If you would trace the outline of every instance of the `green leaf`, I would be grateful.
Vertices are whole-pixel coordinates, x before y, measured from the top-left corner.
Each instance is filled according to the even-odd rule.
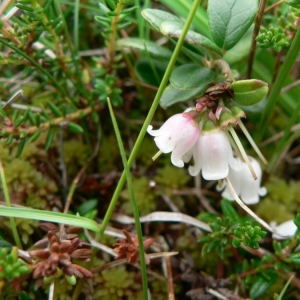
[[[300,0],[286,0],[286,3],[291,6],[295,8],[300,8]]]
[[[217,0],[209,0],[208,5],[208,10],[209,26],[212,37],[217,46],[224,50],[228,50],[232,48],[243,36],[251,25],[254,19],[257,12],[258,6],[258,0],[225,0],[221,1]]]
[[[259,274],[253,284],[250,290],[250,297],[254,299],[256,299],[262,296],[275,282],[277,278],[277,274],[274,272],[270,271],[266,271],[266,272]]]
[[[300,253],[299,252],[290,256],[291,261],[295,264],[300,265]]]
[[[184,22],[182,21],[176,16],[164,11],[156,9],[143,9],[141,13],[142,15],[155,29],[160,30],[160,26],[163,22],[167,21],[171,21],[178,22],[182,24],[184,24]]]
[[[95,221],[84,217],[67,214],[56,212],[42,210],[25,208],[9,207],[4,206],[0,206],[0,216],[20,218],[44,221],[64,224],[77,226],[88,229],[94,231],[98,231],[98,225]]]
[[[167,61],[163,61],[156,59],[151,59],[151,63],[147,58],[142,58],[137,62],[136,66],[136,70],[140,78],[145,82],[152,85],[157,86],[158,86],[162,79],[167,66]]]
[[[13,247],[13,246],[12,244],[5,240],[0,240],[0,250],[3,248],[7,249],[7,252],[11,252],[11,251]]]
[[[199,238],[198,241],[200,243],[208,243],[212,241],[212,237],[208,236],[203,236]]]
[[[37,140],[41,134],[41,131],[38,131],[34,133],[28,140],[29,143],[31,143]]]
[[[239,241],[239,239],[235,237],[232,241],[232,245],[236,248],[240,247],[241,241],[240,239]]]
[[[190,44],[194,44],[199,46],[205,51],[213,58],[216,59],[222,57],[222,52],[211,40],[200,34],[194,31],[190,30],[189,30],[185,38],[185,41]],[[183,29],[184,24],[182,22],[166,21],[161,24],[160,29],[160,30],[164,35],[175,38],[179,38],[181,36]]]
[[[46,139],[45,150],[49,150],[50,147],[53,141],[55,134],[55,128],[51,127],[49,131]]]
[[[156,29],[160,31],[165,35],[172,37],[179,38],[182,32],[184,26],[184,22],[179,18],[169,13],[160,10],[154,9],[146,9],[142,11],[143,17]],[[185,38],[185,41],[191,44],[196,44],[200,46],[213,58],[218,58],[222,57],[222,51],[209,39],[202,35],[191,30],[189,30]]]
[[[74,133],[80,134],[84,132],[83,128],[79,125],[75,123],[71,122],[69,122],[68,125],[69,130],[73,132]]]
[[[240,220],[239,216],[236,211],[233,207],[231,202],[225,199],[222,199],[221,204],[222,211],[225,217],[229,217],[233,222],[239,222]]]
[[[172,73],[170,79],[170,83],[175,87],[182,90],[187,90],[191,89],[205,85],[205,87],[215,79],[217,75],[215,71],[211,69],[195,64],[186,64],[176,68]]]
[[[22,138],[21,137],[20,142],[18,146],[18,147],[16,154],[17,159],[22,153],[24,149],[26,142],[26,138]]]
[[[176,88],[171,85],[168,85],[165,89],[160,100],[160,105],[164,108],[168,107],[174,104],[179,102],[188,101],[196,98],[202,95],[204,92],[208,87],[208,85],[206,86],[200,86],[200,87],[188,90],[181,90]]]
[[[265,98],[268,93],[268,85],[266,82],[256,79],[251,79],[249,80],[242,80],[236,81],[231,84],[232,89],[234,92],[234,98],[239,105],[250,106],[256,104]]]
[[[239,62],[244,59],[249,55],[251,47],[252,36],[253,32],[253,26],[251,26],[247,32],[239,42],[224,55],[224,60],[231,66],[234,64]]]
[[[127,38],[125,39],[121,39],[117,41],[116,46],[121,49],[128,48],[132,48],[137,49],[142,51],[146,51],[150,54],[156,57],[164,58],[169,60],[172,54],[172,52],[168,49],[161,46],[160,46],[154,42],[150,41],[146,41],[138,38]]]
[[[60,110],[55,104],[50,101],[47,101],[48,106],[52,112],[56,117],[61,117],[62,115],[61,111]]]
[[[87,201],[86,201],[82,204],[81,204],[77,210],[79,213],[79,214],[84,216],[85,215],[91,211],[97,208],[98,204],[98,200],[96,199],[91,199]]]
[[[299,228],[297,229],[300,229],[300,214],[297,214],[296,218],[294,220],[295,225]]]

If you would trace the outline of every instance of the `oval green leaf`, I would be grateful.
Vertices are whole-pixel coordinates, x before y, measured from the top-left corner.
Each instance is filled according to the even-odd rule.
[[[256,104],[265,98],[268,93],[268,85],[266,82],[259,80],[255,79],[251,79],[249,80],[244,80],[236,81],[231,84],[232,89],[234,92],[234,97],[237,103],[244,106],[250,106]]]
[[[191,89],[205,85],[206,87],[210,83],[215,79],[217,74],[214,70],[195,64],[187,64],[176,68],[172,73],[170,79],[170,83],[175,87],[182,90],[187,90]]]
[[[235,222],[239,222],[240,220],[240,218],[238,214],[234,208],[233,207],[232,202],[225,199],[222,199],[221,201],[221,205],[222,211],[225,217],[229,217],[231,220]]]
[[[275,272],[269,271],[267,271],[263,273],[258,275],[252,286],[250,290],[250,297],[254,299],[256,299],[262,296],[275,282],[277,278],[277,274]]]
[[[190,44],[193,44],[198,45],[213,58],[216,59],[222,57],[222,51],[211,40],[200,34],[191,30],[189,30],[185,38],[185,41]],[[160,27],[160,31],[165,35],[170,37],[179,38],[182,33],[183,29],[184,23],[171,20],[173,21],[165,21],[161,23]]]
[[[185,24],[179,18],[167,12],[161,10],[155,9],[143,9],[141,13],[142,15],[155,29],[160,30],[160,26],[162,22],[166,21],[170,21],[177,22],[183,24]]]
[[[208,87],[208,85],[204,85],[197,88],[192,89],[188,90],[182,90],[178,89],[171,85],[168,85],[165,89],[162,96],[160,100],[160,103],[161,107],[165,108],[179,102],[188,101],[196,98],[201,96]]]
[[[158,45],[154,42],[150,41],[146,41],[138,38],[125,38],[127,39],[122,39],[118,40],[116,44],[119,49],[130,48],[138,49],[138,50],[142,51],[146,51],[150,54],[156,57],[164,58],[169,60],[172,54],[172,52],[168,49]]]
[[[163,77],[165,71],[167,67],[167,61],[158,60],[153,58],[150,62],[148,58],[142,58],[137,62],[135,67],[137,73],[139,77],[142,81],[154,86],[159,86],[160,83]]]
[[[209,26],[212,37],[217,46],[224,50],[228,50],[232,48],[243,36],[251,25],[256,15],[258,8],[258,0],[225,0],[221,1],[217,0],[209,0],[208,5],[208,10]]]

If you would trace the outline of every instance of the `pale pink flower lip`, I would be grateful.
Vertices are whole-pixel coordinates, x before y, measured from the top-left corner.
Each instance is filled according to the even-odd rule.
[[[151,135],[155,137],[154,140],[156,144],[160,151],[164,153],[168,153],[172,152],[171,156],[171,160],[174,165],[178,167],[184,167],[184,162],[183,157],[195,144],[199,136],[200,132],[198,125],[195,121],[193,117],[193,112],[187,112],[183,113],[177,114],[171,117],[157,130],[153,130],[151,125],[148,126],[147,132]]]
[[[201,133],[197,142],[193,149],[194,166],[189,166],[189,172],[192,176],[196,176],[202,168],[202,175],[204,179],[209,180],[218,180],[223,179],[228,176],[229,170],[229,165],[233,168],[239,168],[239,165],[236,161],[233,156],[232,149],[229,141],[226,135],[222,130],[216,130],[211,132]]]
[[[239,170],[234,169],[230,169],[228,177],[237,195],[239,195],[245,204],[249,205],[259,203],[259,197],[266,195],[267,191],[265,187],[260,187],[262,176],[262,171],[260,166],[258,162],[253,158],[249,157],[250,162],[257,176],[257,180],[254,179],[246,163],[237,158],[241,166]],[[228,200],[234,200],[229,188],[227,186],[221,195]]]

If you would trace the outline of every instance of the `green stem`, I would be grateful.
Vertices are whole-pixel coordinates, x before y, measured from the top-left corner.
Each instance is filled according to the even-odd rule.
[[[260,130],[258,136],[258,141],[261,141],[267,127],[266,124],[267,124],[276,103],[280,95],[280,92],[285,82],[286,77],[290,72],[293,65],[297,57],[299,52],[300,36],[300,28],[298,28],[297,32],[294,38],[286,56],[285,60],[282,65],[279,72],[275,82],[268,98],[268,102],[261,119],[260,126],[259,125]],[[288,133],[292,125],[290,121],[289,125],[290,127],[287,127],[285,133]],[[293,113],[298,115],[299,111],[295,109]]]
[[[134,11],[136,12],[136,16],[138,27],[139,38],[143,40],[145,35],[144,32],[145,21],[141,14],[141,10],[140,5],[141,7],[141,1],[139,0],[135,0],[135,6],[139,7]]]
[[[68,28],[61,6],[60,1],[56,0],[55,1],[55,6],[57,10],[61,16],[66,39],[71,53],[72,58],[76,71],[77,78],[79,79],[80,86],[77,88],[80,88],[80,91],[87,99],[89,101],[90,96],[88,92],[86,90],[82,80],[82,76],[78,58],[79,36],[79,29],[78,27],[79,25],[77,21],[77,28],[75,23],[74,26],[74,41],[75,47],[76,49],[74,51],[74,46],[71,40],[70,34]],[[75,21],[76,22],[76,15],[79,20],[79,3],[78,6],[76,2],[80,0],[76,0],[75,4],[74,13],[75,14],[74,19],[74,23]]]
[[[75,0],[74,17],[74,45],[77,52],[79,48],[79,8],[80,0]]]
[[[3,191],[6,204],[9,207],[11,207],[11,202],[8,190],[5,174],[4,169],[2,164],[2,160],[0,158],[0,172],[2,184]],[[17,228],[15,221],[16,220],[12,217],[10,217],[10,222],[11,228],[15,242],[19,249],[22,249],[22,246],[20,238],[18,233]]]
[[[165,88],[167,84],[173,68],[180,52],[180,50],[184,42],[185,37],[188,31],[196,11],[202,0],[195,0],[189,14],[181,35],[175,48],[164,75],[162,80],[147,116],[133,148],[128,160],[128,166],[131,167],[133,162],[136,157],[145,135],[148,127],[157,108],[159,104],[160,99]],[[124,184],[126,180],[126,176],[125,171],[123,171],[108,208],[98,233],[96,239],[99,239],[104,233],[112,214]]]
[[[130,192],[130,196],[135,222],[136,229],[137,231],[140,255],[140,259],[142,275],[142,280],[144,299],[147,300],[148,298],[147,272],[146,268],[145,253],[144,245],[143,240],[142,229],[139,217],[139,212],[134,192],[130,170],[126,156],[119,129],[114,114],[110,99],[108,99],[108,104],[114,129],[118,143],[124,167],[127,180],[127,185]]]
[[[116,41],[118,25],[118,21],[123,8],[122,0],[117,3],[117,6],[114,12],[115,12],[116,16],[113,17],[111,23],[111,30],[108,47],[109,56],[109,60],[110,64],[113,64],[114,62],[116,47]]]

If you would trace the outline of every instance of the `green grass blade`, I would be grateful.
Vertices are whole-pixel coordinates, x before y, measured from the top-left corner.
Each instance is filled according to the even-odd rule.
[[[1,159],[0,160],[0,171],[2,186],[4,196],[7,207],[11,207],[11,202],[8,190],[5,174]],[[15,242],[19,249],[22,249],[22,245],[21,242],[17,229],[16,223],[14,218],[12,217],[10,217],[10,223],[12,232]]]
[[[74,45],[77,52],[79,51],[79,8],[80,0],[75,0],[74,15]]]
[[[275,105],[278,99],[286,78],[290,72],[293,65],[297,57],[299,52],[300,36],[300,28],[298,28],[295,38],[293,40],[289,50],[281,67],[272,89],[268,98],[268,102],[260,123],[260,130],[258,138],[258,142],[261,140],[267,127],[268,121],[273,111]],[[290,131],[292,125],[290,121],[286,128],[284,136],[282,140],[286,139]],[[298,115],[299,111],[295,110],[294,113],[297,116],[292,116],[291,120],[295,121]]]
[[[0,206],[0,216],[10,217],[21,218],[36,220],[51,222],[60,223],[64,224],[77,226],[91,230],[97,232],[99,229],[97,222],[91,219],[79,216],[71,215],[58,212],[47,211],[35,209],[27,208],[12,207]]]
[[[135,222],[138,238],[140,254],[140,261],[141,265],[142,277],[143,289],[144,299],[148,300],[148,295],[147,274],[145,256],[144,254],[145,252],[143,241],[142,229],[139,217],[139,212],[134,192],[130,170],[127,160],[125,152],[119,129],[117,123],[110,100],[108,98],[108,104],[111,117],[116,136],[125,172],[126,173],[127,185],[130,192],[130,196]]]

